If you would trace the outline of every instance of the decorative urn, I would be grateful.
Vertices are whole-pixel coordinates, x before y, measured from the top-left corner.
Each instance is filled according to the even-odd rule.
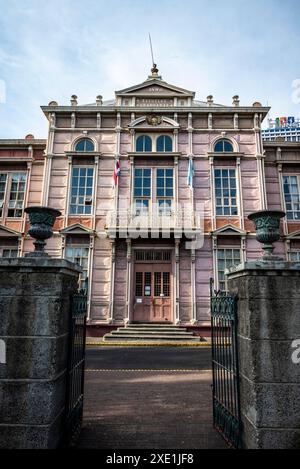
[[[282,211],[268,210],[260,211],[251,214],[247,217],[254,223],[256,230],[256,238],[259,242],[263,244],[263,252],[264,250],[263,260],[277,260],[278,258],[272,254],[274,249],[273,243],[280,240],[280,223],[281,219],[285,217],[286,213]]]
[[[34,244],[36,250],[28,254],[24,257],[47,257],[48,255],[44,249],[46,244],[45,240],[51,238],[53,234],[53,228],[56,218],[60,216],[61,212],[55,209],[47,207],[39,206],[34,206],[25,208],[25,212],[29,215],[30,227],[28,233],[31,237],[35,239]]]

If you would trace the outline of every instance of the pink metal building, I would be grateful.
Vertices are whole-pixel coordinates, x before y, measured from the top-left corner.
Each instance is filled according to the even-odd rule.
[[[205,102],[195,100],[195,93],[166,83],[154,68],[145,82],[117,92],[113,101],[103,102],[100,95],[92,105],[79,105],[76,96],[72,96],[70,106],[61,106],[54,102],[41,108],[49,121],[49,131],[44,158],[39,152],[45,143],[33,140],[20,142],[18,153],[0,140],[0,197],[2,204],[0,246],[9,229],[20,239],[19,254],[31,250],[31,241],[27,238],[23,209],[25,205],[42,204],[59,209],[62,213],[55,226],[55,235],[48,243],[48,252],[55,257],[63,256],[80,263],[83,268],[80,286],[88,288],[90,334],[101,334],[114,327],[134,322],[177,324],[192,328],[203,335],[210,327],[209,279],[214,278],[215,288],[226,289],[225,270],[234,263],[259,258],[261,250],[256,240],[253,227],[246,217],[252,212],[268,208],[284,209],[288,213],[283,225],[284,242],[276,243],[276,254],[292,259],[300,259],[300,207],[299,203],[300,143],[275,142],[262,145],[261,124],[269,110],[257,102],[250,106],[241,106],[237,95],[230,106],[216,104],[210,95]],[[12,203],[8,183],[12,165],[21,172],[20,158],[28,158],[22,162],[22,172],[26,174],[25,188],[18,219],[7,207]]]

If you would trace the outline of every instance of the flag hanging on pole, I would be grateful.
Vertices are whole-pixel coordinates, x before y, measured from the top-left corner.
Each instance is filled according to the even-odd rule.
[[[193,162],[193,158],[189,158],[188,173],[188,177],[187,181],[188,185],[192,191],[193,188],[193,181],[194,171]]]
[[[114,186],[115,188],[118,184],[118,178],[120,175],[120,164],[119,159],[117,159],[115,160],[114,177]]]

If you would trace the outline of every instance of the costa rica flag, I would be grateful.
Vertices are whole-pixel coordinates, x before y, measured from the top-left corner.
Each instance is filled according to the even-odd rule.
[[[118,183],[118,178],[120,175],[120,163],[119,159],[117,159],[115,160],[114,177],[114,187],[116,187]]]

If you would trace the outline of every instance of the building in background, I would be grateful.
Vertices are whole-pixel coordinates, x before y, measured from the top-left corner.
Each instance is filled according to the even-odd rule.
[[[281,117],[274,120],[268,118],[269,127],[262,130],[262,136],[264,141],[269,142],[273,142],[277,140],[277,139],[284,140],[288,142],[300,142],[300,119],[296,119],[295,117]]]
[[[53,257],[64,257],[80,264],[83,268],[79,286],[87,288],[89,301],[88,324],[90,333],[101,335],[109,329],[136,322],[174,324],[192,328],[201,335],[209,334],[210,324],[210,278],[214,279],[215,288],[226,290],[225,269],[244,260],[256,260],[261,254],[261,248],[255,238],[254,227],[247,217],[252,212],[268,208],[284,209],[288,213],[283,225],[285,241],[276,243],[276,254],[292,260],[300,257],[300,144],[285,141],[263,143],[261,125],[270,110],[257,102],[249,106],[240,106],[238,95],[234,96],[231,106],[216,104],[211,94],[205,101],[196,101],[194,92],[164,82],[155,66],[150,75],[144,82],[116,92],[113,101],[103,101],[100,95],[91,105],[80,105],[74,94],[68,107],[53,101],[41,108],[49,122],[48,142],[30,138],[20,141],[0,141],[0,190],[2,214],[0,221],[0,242],[3,256],[17,255],[4,239],[17,239],[18,255],[23,255],[32,249],[23,210],[25,205],[46,205],[60,210],[62,214],[56,223],[54,237],[48,241],[47,250]],[[203,211],[202,225],[198,223],[198,214]],[[192,241],[200,235],[200,246]]]
[[[27,230],[26,219],[24,208],[29,205],[40,205],[42,198],[44,163],[44,154],[46,147],[46,140],[40,140],[34,139],[33,135],[29,135],[24,139],[14,139],[0,140],[0,257],[16,257],[20,256],[28,249],[32,249],[32,241],[26,235]]]

